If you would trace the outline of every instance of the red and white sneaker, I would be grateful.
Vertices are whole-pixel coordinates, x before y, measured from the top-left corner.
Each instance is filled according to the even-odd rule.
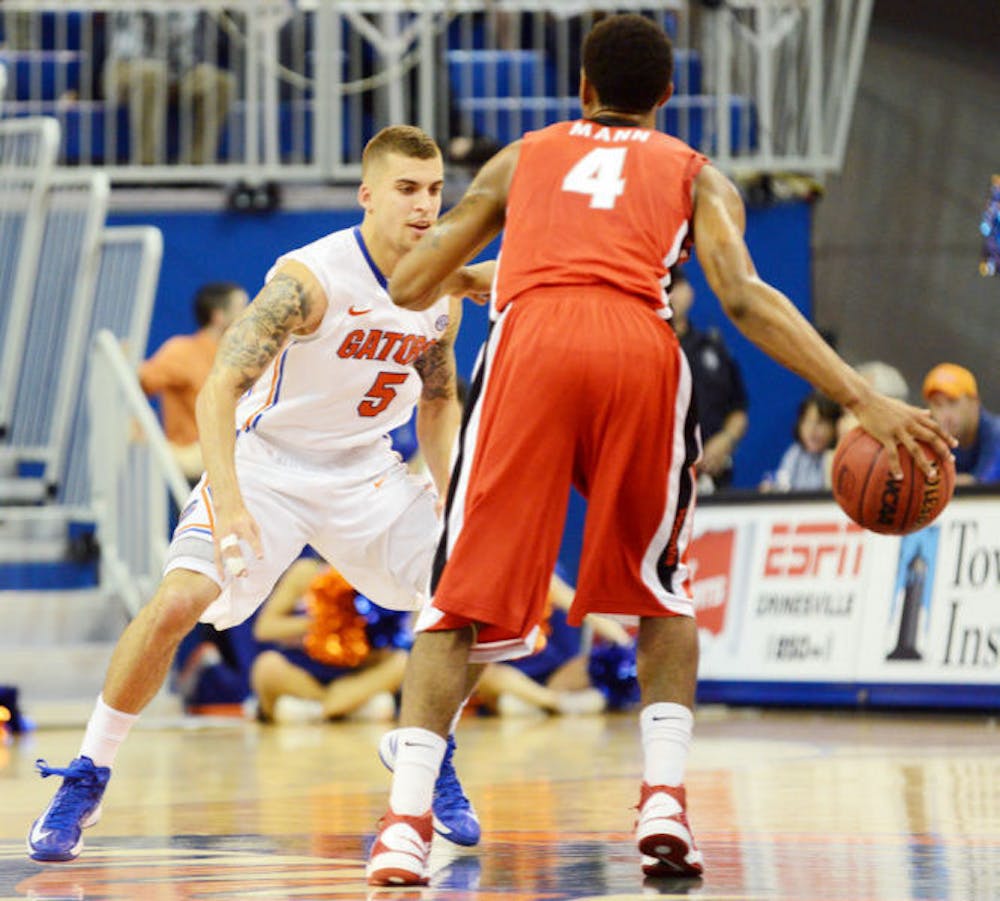
[[[659,877],[684,877],[701,876],[704,870],[704,858],[696,846],[686,815],[686,795],[684,786],[652,786],[642,783],[639,807],[639,815],[636,825],[636,836],[639,850],[643,856],[642,869],[646,876]]]
[[[384,886],[425,885],[429,882],[428,861],[433,831],[431,810],[422,816],[397,815],[390,809],[379,822],[379,832],[370,854],[366,870],[368,885]]]

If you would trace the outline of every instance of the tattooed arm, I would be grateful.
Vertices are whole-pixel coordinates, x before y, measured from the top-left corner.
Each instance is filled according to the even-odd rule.
[[[506,147],[483,166],[459,203],[435,224],[413,249],[405,255],[396,267],[388,286],[389,293],[397,305],[408,309],[421,310],[431,306],[435,299],[449,289],[442,290],[442,283],[467,261],[475,257],[503,228],[509,186],[520,152],[520,141]]]
[[[446,497],[451,466],[451,457],[461,418],[461,410],[457,395],[457,382],[454,346],[462,311],[461,297],[452,297],[450,305],[448,330],[414,363],[423,381],[421,398],[418,403],[416,428],[419,448],[441,499]]]
[[[237,547],[229,548],[223,555],[218,542],[231,534],[247,541],[259,558],[261,550],[257,526],[245,508],[239,488],[235,465],[235,410],[240,396],[251,387],[276,356],[291,334],[308,334],[317,328],[327,308],[325,292],[308,268],[297,262],[284,262],[252,302],[224,333],[219,345],[212,370],[198,397],[196,411],[200,442],[215,513],[214,531],[217,561],[221,574],[224,558],[236,560],[241,556]]]

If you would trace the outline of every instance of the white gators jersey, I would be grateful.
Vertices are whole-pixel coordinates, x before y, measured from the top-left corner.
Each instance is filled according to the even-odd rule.
[[[266,276],[268,281],[284,260],[299,261],[313,273],[326,293],[328,308],[318,329],[310,336],[293,336],[253,387],[242,397],[237,408],[237,431],[254,433],[295,456],[321,461],[327,453],[376,441],[409,419],[423,387],[413,362],[447,330],[449,302],[446,296],[424,311],[410,311],[395,306],[386,290],[386,280],[370,256],[358,227],[335,232],[279,258]]]

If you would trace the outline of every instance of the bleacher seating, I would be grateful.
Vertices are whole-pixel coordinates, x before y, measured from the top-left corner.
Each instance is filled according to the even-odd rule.
[[[59,160],[66,165],[128,165],[132,160],[131,122],[126,105],[102,99],[99,82],[105,41],[101,15],[85,26],[82,12],[41,13],[35,26],[40,45],[32,50],[0,48],[0,60],[11,72],[4,117],[49,115],[58,119],[64,136]],[[564,54],[578,52],[580,26],[575,20],[565,27],[571,47],[562,47],[557,55],[551,34],[546,45],[529,49],[500,49],[486,46],[488,37],[481,20],[473,16],[469,27],[457,16],[444,33],[447,82],[438,96],[443,100],[447,94],[468,129],[506,144],[526,130],[540,127],[580,112],[575,96],[575,64],[568,66]],[[316,102],[322,102],[310,82],[315,70],[315,32],[310,14],[303,13],[303,44],[297,68],[306,85],[293,88],[283,80],[278,87],[276,124],[278,155],[283,164],[307,162],[315,158]],[[703,92],[702,60],[698,51],[680,46],[675,51],[675,96],[663,114],[659,126],[709,153],[713,152],[716,98]],[[220,163],[237,163],[247,158],[248,106],[259,101],[242,94],[232,103],[217,151]],[[737,149],[748,150],[756,145],[755,118],[750,100],[736,95],[729,101],[732,131]],[[367,134],[375,126],[370,113],[349,115],[350,99],[345,97],[343,146],[337,149],[345,156],[360,146],[357,134],[345,133],[360,128]],[[176,104],[170,104],[165,163],[175,162],[179,156]],[[382,60],[362,41],[359,50],[374,73]],[[677,17],[667,13],[663,22],[676,39]],[[349,73],[346,50],[342,50],[344,80],[358,77]],[[283,58],[294,52],[287,40],[279,49]]]

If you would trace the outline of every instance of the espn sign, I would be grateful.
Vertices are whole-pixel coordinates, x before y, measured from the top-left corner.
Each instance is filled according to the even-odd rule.
[[[723,632],[731,587],[732,561],[736,535],[735,529],[724,530],[704,532],[692,541],[688,550],[688,563],[692,572],[694,602],[697,626],[717,636]]]
[[[864,547],[864,529],[852,522],[794,523],[773,523],[764,560],[762,578],[855,578],[860,574]]]

